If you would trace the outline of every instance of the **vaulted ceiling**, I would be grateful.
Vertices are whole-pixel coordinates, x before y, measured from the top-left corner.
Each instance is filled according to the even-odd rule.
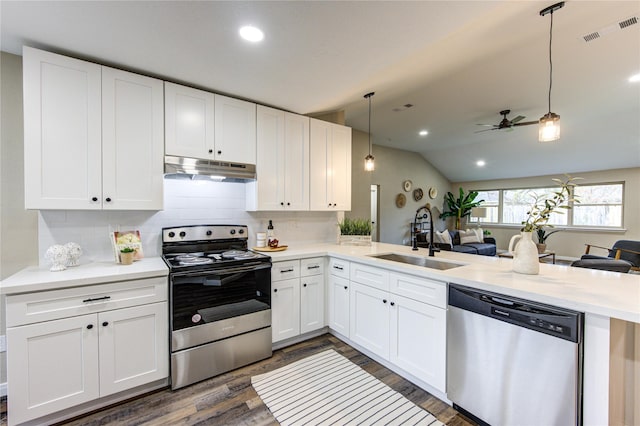
[[[5,1],[0,2],[1,50],[20,55],[22,45],[29,45],[199,87],[303,114],[344,110],[348,125],[366,132],[368,125],[368,104],[363,95],[373,90],[371,131],[374,143],[419,153],[453,182],[579,172],[640,166],[640,83],[629,83],[628,78],[640,72],[640,22],[621,29],[617,24],[630,18],[640,19],[640,1],[569,1],[553,15],[553,80],[551,110],[561,116],[562,134],[558,142],[538,143],[536,125],[476,133],[485,124],[497,124],[501,118],[499,111],[510,108],[509,118],[527,116],[523,121],[535,121],[548,111],[550,14],[541,18],[539,11],[552,3],[543,1],[374,1],[309,2],[237,1],[230,2],[138,1]],[[249,44],[236,36],[239,26],[251,23],[263,29],[266,38],[259,44]],[[583,37],[596,31],[600,35],[587,43]],[[485,160],[485,167],[476,167],[476,160]],[[426,137],[417,133],[424,128],[430,132]]]

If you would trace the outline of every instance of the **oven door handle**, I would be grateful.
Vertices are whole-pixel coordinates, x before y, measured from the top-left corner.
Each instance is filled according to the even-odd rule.
[[[254,262],[249,264],[245,264],[241,266],[231,267],[222,269],[202,270],[198,271],[182,272],[176,272],[171,275],[178,276],[190,277],[201,276],[206,276],[215,273],[216,275],[220,275],[235,274],[243,272],[247,272],[265,269],[271,269],[271,263],[258,262]]]

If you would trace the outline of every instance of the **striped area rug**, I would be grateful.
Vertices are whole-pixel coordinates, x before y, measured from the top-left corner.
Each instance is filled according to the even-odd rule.
[[[433,415],[413,403],[335,351],[327,350],[268,373],[252,377],[252,385],[279,423],[284,426],[305,425],[443,425]]]

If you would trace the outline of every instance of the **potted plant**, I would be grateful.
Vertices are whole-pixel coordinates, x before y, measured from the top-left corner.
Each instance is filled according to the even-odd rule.
[[[455,229],[460,229],[460,223],[462,218],[470,215],[472,208],[478,207],[484,200],[474,201],[478,195],[478,191],[470,191],[466,196],[462,186],[459,189],[459,195],[457,200],[451,192],[447,192],[444,198],[447,210],[439,215],[440,218],[455,217]]]
[[[541,254],[545,252],[546,248],[546,241],[549,236],[561,230],[546,231],[544,227],[536,228],[536,232],[538,241],[537,245],[538,253]],[[553,227],[550,225],[545,225],[548,227]]]
[[[135,249],[134,249],[130,247],[125,247],[120,250],[120,256],[121,264],[125,265],[129,265],[133,263],[134,258],[135,254]]]
[[[581,178],[574,178],[567,175],[567,179],[564,181],[557,179],[552,180],[560,185],[560,189],[550,198],[545,198],[545,196],[534,194],[531,207],[527,213],[527,218],[521,222],[523,226],[519,235],[514,235],[509,242],[509,250],[513,255],[513,271],[526,274],[538,274],[539,270],[538,248],[532,239],[533,232],[546,226],[551,214],[556,213],[562,213],[561,209],[569,209],[571,206],[564,204],[570,201],[578,202],[572,196],[572,190],[576,185],[574,181]]]
[[[339,244],[344,245],[371,245],[371,234],[372,226],[369,219],[359,218],[352,218],[345,217],[342,221],[338,223],[340,230]]]

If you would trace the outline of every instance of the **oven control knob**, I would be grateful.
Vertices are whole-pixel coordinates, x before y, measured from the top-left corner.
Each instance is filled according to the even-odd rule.
[[[200,322],[202,318],[200,314],[194,314],[192,317],[192,321],[193,323],[197,323]]]
[[[230,232],[231,235],[233,235],[237,232],[236,231],[235,229],[231,229]]]
[[[186,236],[186,232],[182,231],[179,233],[180,238],[181,237],[185,237]]]
[[[240,234],[244,234],[244,230],[243,229],[239,229],[238,232]]]
[[[168,233],[168,236],[171,238],[173,238],[175,235],[176,234],[172,231]]]
[[[212,234],[212,232],[213,231],[210,230],[206,231],[206,235],[209,236],[213,235]]]

